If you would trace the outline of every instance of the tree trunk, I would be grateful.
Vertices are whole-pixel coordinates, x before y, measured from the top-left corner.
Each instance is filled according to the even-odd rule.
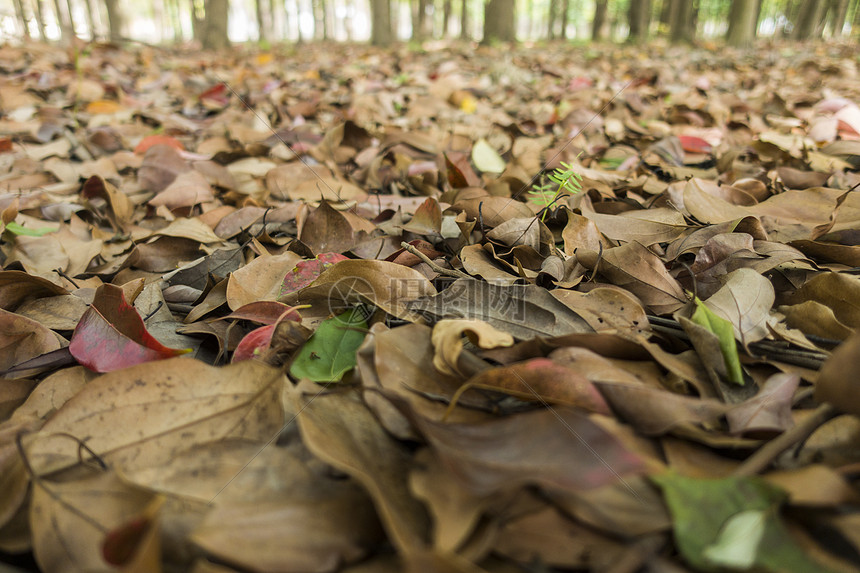
[[[255,11],[258,27],[258,41],[267,43],[271,41],[272,35],[273,13],[271,0],[255,0]]]
[[[693,0],[672,0],[672,5],[670,17],[670,39],[672,43],[692,43],[694,38],[694,21]]]
[[[845,25],[849,4],[848,0],[830,0],[829,10],[831,31],[831,37],[836,38],[841,38],[843,35],[843,29]]]
[[[461,0],[461,9],[460,32],[460,40],[466,40],[470,39],[469,29],[468,6],[468,0]]]
[[[43,42],[47,36],[45,32],[45,22],[42,3],[42,0],[34,0],[35,6],[36,8],[34,13],[37,24],[39,39]]]
[[[180,42],[184,40],[184,34],[182,26],[182,12],[179,4],[179,0],[167,0],[166,4],[170,22],[173,42]]]
[[[443,9],[442,32],[442,37],[445,38],[449,37],[449,29],[450,19],[452,11],[452,0],[443,0]]]
[[[558,6],[558,0],[550,0],[549,6],[547,26],[547,38],[551,40],[555,39],[556,35],[555,31],[556,25],[556,21],[559,7]]]
[[[301,16],[302,10],[302,0],[295,0],[295,10],[298,36],[297,43],[301,44],[305,42],[305,34],[304,30],[302,26]]]
[[[636,43],[645,41],[647,39],[650,25],[651,9],[651,0],[645,0],[639,1],[631,0],[628,11],[629,41]]]
[[[353,15],[355,11],[355,6],[352,0],[346,0],[345,5],[346,14],[347,16],[344,20],[344,25],[347,41],[352,41],[353,37],[353,26],[352,21],[354,16]]]
[[[203,34],[201,38],[202,48],[208,50],[219,50],[227,48],[230,44],[227,33],[229,20],[229,0],[205,0],[204,5],[205,13],[203,27]]]
[[[411,35],[412,40],[422,40],[426,38],[426,0],[411,0],[411,26],[412,30]]]
[[[567,39],[567,30],[569,14],[570,0],[562,0],[561,4],[561,11],[559,15],[560,25],[560,37],[563,41]]]
[[[392,43],[393,37],[391,25],[391,9],[390,0],[370,0],[371,16],[371,44],[379,46],[386,46]]]
[[[69,29],[71,33],[71,37],[77,37],[77,32],[74,21],[73,14],[72,0],[66,0],[66,6],[68,18],[68,23]]]
[[[515,21],[515,0],[489,0],[485,2],[484,11],[484,31],[482,44],[490,44],[496,42],[512,42],[516,40],[514,23]]]
[[[606,26],[606,20],[608,8],[608,0],[595,0],[595,11],[592,23],[592,41],[596,42],[601,41],[604,37],[604,33]]]
[[[22,0],[14,0],[14,6],[18,23],[22,33],[25,38],[30,39],[31,37],[29,29],[28,20],[23,7]]]
[[[71,42],[74,35],[73,29],[71,25],[71,21],[68,13],[62,10],[60,0],[54,0],[53,4],[61,35],[61,41],[66,42]]]
[[[756,35],[758,19],[758,11],[761,5],[757,0],[733,0],[731,7],[729,18],[729,24],[726,41],[730,46],[738,48],[748,48],[753,45]]]
[[[818,26],[821,19],[822,11],[825,5],[823,1],[817,0],[803,0],[800,6],[799,11],[792,35],[793,39],[800,40],[808,40],[815,37]]]
[[[660,17],[659,21],[667,30],[671,23],[671,19],[672,9],[673,0],[662,0],[660,12]]]
[[[312,0],[312,10],[314,18],[314,29],[313,38],[316,40],[327,39],[327,35],[325,17],[325,8],[323,4],[324,0]]]

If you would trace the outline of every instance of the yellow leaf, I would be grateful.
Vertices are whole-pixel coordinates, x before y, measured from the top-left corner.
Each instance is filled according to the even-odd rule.
[[[109,100],[98,100],[92,102],[87,105],[86,111],[91,114],[100,114],[107,115],[116,113],[122,110],[123,108],[118,102]]]

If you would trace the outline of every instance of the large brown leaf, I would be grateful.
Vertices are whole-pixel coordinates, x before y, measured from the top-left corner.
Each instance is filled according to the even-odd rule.
[[[247,361],[218,369],[189,358],[175,358],[170,360],[142,364],[104,375],[94,380],[61,407],[28,444],[27,451],[33,466],[40,474],[77,466],[80,462],[78,444],[67,435],[87,440],[87,445],[103,459],[126,471],[160,465],[167,459],[204,444],[226,439],[243,438],[267,441],[282,427],[284,413],[277,399],[285,381],[283,374],[255,361]]]

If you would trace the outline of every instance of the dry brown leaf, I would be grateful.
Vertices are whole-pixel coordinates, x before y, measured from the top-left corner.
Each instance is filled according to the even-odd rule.
[[[79,465],[78,444],[66,435],[87,438],[87,445],[104,460],[127,472],[163,464],[167,460],[199,445],[227,439],[243,438],[266,441],[282,427],[284,413],[277,399],[285,382],[283,374],[260,363],[250,360],[218,369],[187,357],[142,364],[104,375],[92,381],[59,409],[35,436],[28,436],[26,450],[37,473],[44,474]]]
[[[621,246],[604,251],[602,256],[593,251],[577,251],[577,260],[591,270],[596,269],[614,284],[630,291],[656,314],[669,314],[682,307],[687,302],[687,297],[678,282],[669,274],[661,260],[654,254],[638,242],[634,241]]]
[[[429,518],[423,505],[411,495],[407,482],[411,458],[407,449],[388,435],[376,419],[353,392],[319,395],[322,388],[308,383],[299,386],[291,397],[300,413],[297,419],[306,445],[316,456],[349,475],[364,487],[373,500],[387,533],[401,554],[405,556],[418,552],[429,545]]]
[[[30,510],[30,521],[33,532],[33,549],[36,560],[42,570],[62,572],[99,571],[111,570],[113,564],[106,562],[103,547],[111,531],[136,519],[143,522],[142,529],[157,532],[157,510],[163,500],[152,491],[124,482],[112,471],[101,471],[85,478],[66,482],[41,481],[35,485]],[[117,547],[111,550],[126,558],[125,566],[131,561],[147,563],[150,568],[139,568],[130,570],[160,572],[161,557],[158,545],[147,544],[137,545],[141,538],[112,542]],[[150,554],[138,555],[141,549]]]

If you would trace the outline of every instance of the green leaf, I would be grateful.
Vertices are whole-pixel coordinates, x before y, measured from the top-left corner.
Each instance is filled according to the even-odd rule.
[[[730,477],[719,479],[697,479],[668,473],[651,478],[662,488],[664,497],[673,519],[673,528],[677,546],[685,561],[695,569],[703,571],[755,571],[781,573],[827,572],[832,571],[805,553],[795,541],[779,516],[779,507],[787,497],[784,491],[758,477]]]
[[[12,221],[6,224],[5,229],[14,235],[18,235],[40,237],[49,233],[55,232],[59,229],[50,227],[28,228],[21,225],[14,221]]]
[[[731,322],[715,314],[700,300],[700,299],[695,298],[696,309],[691,318],[692,322],[708,330],[717,336],[728,375],[729,381],[741,385],[745,383],[735,340],[733,328]]]
[[[352,309],[338,316],[324,320],[298,353],[290,369],[290,374],[296,378],[307,379],[316,382],[333,382],[340,381],[344,374],[356,365],[356,352],[366,336],[367,323],[360,309]]]

